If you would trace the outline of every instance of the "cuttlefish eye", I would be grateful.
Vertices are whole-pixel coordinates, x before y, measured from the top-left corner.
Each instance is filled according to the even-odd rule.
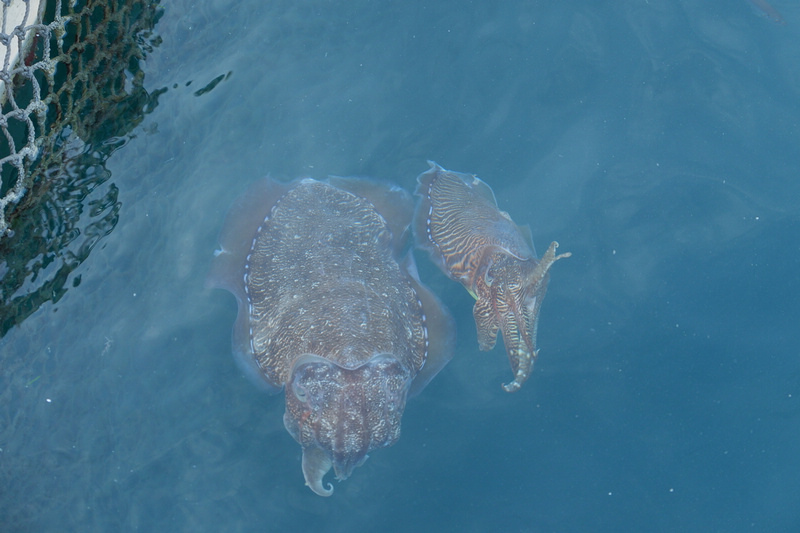
[[[300,384],[299,384],[297,380],[293,380],[292,385],[292,391],[296,398],[301,402],[306,403],[308,399],[308,395],[306,389]]]
[[[490,265],[486,269],[483,277],[485,282],[486,286],[491,287],[493,283],[495,278],[495,274],[493,266],[490,261]]]
[[[297,359],[292,370],[291,385],[291,392],[296,399],[301,403],[306,404],[310,402],[313,404],[318,404],[321,385],[327,380],[332,367],[331,362],[313,354],[305,354]]]

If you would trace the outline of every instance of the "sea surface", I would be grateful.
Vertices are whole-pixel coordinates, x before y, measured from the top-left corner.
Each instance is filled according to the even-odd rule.
[[[456,531],[460,532],[667,531],[800,531],[800,5],[788,0],[703,2],[684,0],[454,1],[174,1],[161,1],[156,42],[141,65],[146,90],[159,98],[103,165],[119,205],[117,222],[63,284],[63,293],[42,304],[0,338],[0,531]],[[420,275],[451,309],[459,328],[454,358],[421,395],[408,401],[399,443],[376,452],[326,499],[304,487],[299,448],[283,427],[283,398],[262,393],[241,374],[230,353],[236,300],[224,291],[206,289],[204,283],[227,209],[258,178],[365,176],[390,180],[410,190],[429,159],[455,171],[475,173],[493,187],[499,204],[518,224],[529,224],[539,254],[554,240],[573,255],[554,266],[539,326],[539,357],[530,380],[514,395],[500,389],[512,376],[501,344],[489,353],[478,350],[470,295],[417,252]],[[29,286],[48,280],[46,268]]]

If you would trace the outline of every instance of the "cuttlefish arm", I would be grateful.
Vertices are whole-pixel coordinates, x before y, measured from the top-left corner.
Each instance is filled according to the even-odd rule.
[[[319,495],[324,497],[331,496],[334,490],[332,485],[328,482],[327,487],[323,487],[322,481],[325,475],[331,468],[333,464],[332,461],[322,449],[315,445],[303,449],[302,468],[306,484],[312,491]]]
[[[484,255],[479,271],[481,275],[474,277],[470,291],[476,298],[473,313],[478,334],[479,348],[484,351],[492,350],[496,342],[498,331],[502,331],[505,347],[514,378],[512,382],[503,385],[504,390],[511,392],[518,390],[530,375],[538,352],[536,345],[539,311],[546,292],[550,267],[558,260],[572,255],[568,253],[556,255],[557,242],[552,242],[541,260],[529,259],[523,260],[500,251]]]

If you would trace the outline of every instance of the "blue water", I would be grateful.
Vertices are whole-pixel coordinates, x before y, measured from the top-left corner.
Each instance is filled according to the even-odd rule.
[[[463,531],[800,531],[800,244],[800,6],[785,0],[771,2],[786,22],[781,26],[750,1],[486,2],[243,2],[167,1],[155,31],[163,40],[142,65],[149,92],[165,89],[156,106],[106,164],[122,205],[117,226],[70,276],[81,278],[58,302],[45,304],[1,339],[4,415],[0,422],[0,531]],[[303,486],[299,447],[282,427],[283,399],[261,393],[242,376],[230,354],[230,334],[236,311],[232,296],[202,286],[225,212],[233,200],[257,177],[356,175],[390,179],[410,189],[429,158],[453,170],[476,173],[494,188],[500,207],[531,229],[540,254],[553,239],[574,256],[555,265],[540,321],[540,355],[532,377],[518,394],[501,391],[511,374],[502,349],[478,352],[470,296],[418,254],[421,276],[454,313],[459,331],[455,358],[406,410],[398,444],[376,452],[325,500]]]

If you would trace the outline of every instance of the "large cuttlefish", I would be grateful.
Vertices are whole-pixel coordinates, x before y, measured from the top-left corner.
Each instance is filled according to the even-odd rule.
[[[409,194],[399,188],[366,179],[331,178],[326,182],[304,179],[285,184],[271,179],[262,180],[243,196],[228,214],[208,284],[229,290],[238,300],[238,314],[233,333],[233,349],[243,369],[266,389],[275,392],[284,389],[286,406],[283,425],[303,449],[302,468],[306,483],[317,494],[328,497],[333,491],[332,485],[323,486],[323,478],[332,467],[338,480],[346,479],[364,461],[371,450],[392,445],[399,438],[401,419],[408,396],[418,393],[451,358],[454,334],[451,316],[434,295],[420,283],[410,252],[402,262],[397,260],[406,243],[414,205]]]
[[[514,376],[514,380],[502,387],[508,392],[515,392],[528,379],[538,352],[536,341],[539,313],[549,280],[549,270],[555,261],[572,255],[568,253],[556,255],[557,242],[552,242],[542,258],[536,259],[529,228],[517,226],[506,212],[499,210],[492,188],[475,176],[446,170],[435,163],[429,162],[431,168],[418,177],[418,186],[415,192],[419,197],[414,223],[415,240],[418,246],[428,251],[432,259],[447,276],[463,285],[476,300],[473,313],[477,328],[479,348],[485,351],[494,348],[498,331],[502,331],[505,347]]]

